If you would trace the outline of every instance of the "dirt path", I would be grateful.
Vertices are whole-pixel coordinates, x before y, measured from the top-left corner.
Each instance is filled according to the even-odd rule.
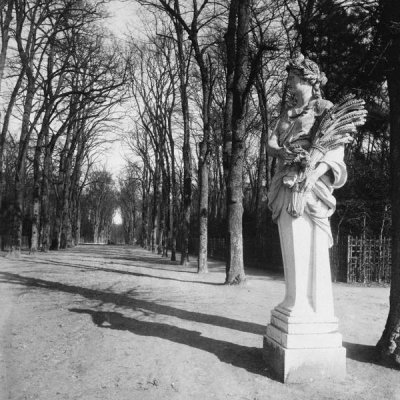
[[[209,275],[196,275],[194,263],[183,272],[180,266],[138,248],[118,246],[82,246],[72,250],[33,255],[22,255],[18,261],[0,257],[0,400],[35,399],[43,400],[66,399],[88,400],[207,399],[255,400],[268,399],[400,399],[400,372],[374,364],[371,358],[373,346],[381,333],[387,316],[389,289],[356,287],[340,284],[334,286],[336,310],[347,351],[347,379],[341,383],[317,381],[299,385],[283,385],[272,378],[261,357],[262,336],[271,310],[283,297],[284,284],[281,276],[248,270],[248,285],[239,288],[222,286],[224,275],[222,263],[211,262]]]

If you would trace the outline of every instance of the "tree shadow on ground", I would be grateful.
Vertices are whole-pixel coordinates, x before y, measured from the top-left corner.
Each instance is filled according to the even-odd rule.
[[[85,245],[78,248],[86,255],[95,258],[104,259],[119,260],[122,264],[122,261],[147,263],[152,265],[142,265],[139,267],[161,270],[167,270],[179,272],[192,273],[197,274],[197,272],[192,269],[198,269],[194,266],[188,267],[182,267],[178,261],[171,261],[148,250],[136,246],[134,247],[124,247],[122,248],[127,254],[121,256],[121,248],[116,249],[116,250],[111,246],[104,245],[96,247],[95,250],[89,245]],[[283,270],[267,270],[255,267],[253,262],[250,264],[245,266],[246,274],[249,279],[274,280],[284,280],[283,275]],[[225,265],[221,265],[222,261],[211,257],[208,260],[208,265],[210,272],[225,272]],[[161,263],[162,267],[158,268],[153,265]],[[192,255],[193,261],[196,261],[196,257]],[[138,255],[137,252],[145,253],[142,255]],[[173,267],[172,269],[164,268],[168,266]],[[129,264],[123,263],[123,265],[131,265]],[[260,265],[258,262],[256,265]]]
[[[372,345],[368,345],[352,343],[348,342],[343,342],[343,345],[346,349],[346,357],[355,361],[372,364],[378,365],[382,367],[387,367],[387,368],[400,370],[400,367],[394,363],[380,359],[377,352],[376,347]]]
[[[223,283],[192,280],[186,280],[182,279],[165,277],[157,275],[146,274],[138,272],[109,268],[99,266],[87,265],[82,263],[76,264],[69,262],[57,261],[52,259],[38,258],[30,258],[23,261],[28,263],[39,264],[58,265],[80,269],[82,272],[86,269],[92,271],[99,271],[123,274],[141,277],[147,277],[156,279],[176,281],[180,282],[200,284],[217,286],[224,285]],[[284,281],[283,275],[275,272],[256,271],[252,269],[246,272],[247,280],[269,280]],[[180,273],[192,274],[196,276],[202,276],[195,271],[173,268],[174,269],[162,267],[158,268],[151,265],[135,265],[124,263],[116,263],[112,262],[109,264],[122,265],[131,268],[142,268],[154,270],[166,271]],[[210,272],[224,272],[226,268],[221,266],[213,267],[210,268]],[[98,259],[103,260],[104,256],[97,256]],[[137,261],[141,262],[145,263],[145,261]],[[116,256],[111,258],[116,259]],[[104,261],[103,264],[107,264]]]
[[[161,314],[171,316],[190,321],[207,324],[244,332],[260,335],[264,333],[265,327],[259,324],[237,320],[221,316],[189,311],[133,297],[133,291],[131,290],[128,295],[123,293],[106,292],[101,290],[81,287],[47,280],[23,276],[17,274],[5,272],[0,272],[0,282],[6,282],[18,285],[40,289],[56,291],[80,295],[90,300],[95,300],[104,303],[109,303],[114,304],[120,307],[125,307],[131,310],[146,310],[157,314]]]
[[[248,347],[224,341],[202,336],[201,332],[185,329],[175,326],[162,323],[144,321],[126,317],[117,312],[106,312],[87,309],[81,309],[71,308],[70,312],[89,314],[96,325],[100,327],[115,330],[128,331],[136,335],[161,338],[176,343],[185,345],[215,354],[222,362],[247,370],[249,372],[273,379],[266,366],[266,364],[262,357],[261,349],[254,347]]]
[[[106,245],[100,245],[93,247],[89,245],[86,245],[78,248],[79,252],[89,256],[92,255],[97,258],[100,256],[106,259],[110,259],[123,260],[133,262],[143,262],[152,264],[171,265],[175,266],[179,266],[179,261],[171,261],[168,257],[164,257],[160,254],[157,254],[148,250],[136,247],[120,248],[115,249],[115,247]],[[144,253],[144,255],[133,254],[133,250],[138,251],[138,250]],[[121,255],[121,250],[126,252],[126,254]]]
[[[106,253],[102,256],[107,259],[120,260],[132,262],[142,262],[152,264],[170,265],[174,265],[178,266],[180,262],[176,261],[172,261],[166,258],[162,258],[161,256],[157,257],[158,256],[145,256],[143,257],[135,255],[134,257],[133,255],[121,256],[110,255]]]
[[[156,279],[174,281],[188,283],[201,284],[205,285],[220,286],[224,283],[211,282],[192,280],[186,280],[174,278],[165,277],[157,275],[153,275],[130,271],[108,268],[98,266],[94,266],[82,264],[71,264],[71,263],[52,260],[47,261],[42,259],[29,259],[24,262],[35,264],[41,264],[56,265],[64,267],[74,268],[78,269],[83,272],[87,270],[95,272],[98,271],[104,272],[115,273],[125,275],[129,275],[139,277],[152,278]]]
[[[354,343],[347,342],[343,342],[343,345],[346,349],[346,357],[353,360],[361,362],[372,363],[376,361],[376,357],[375,346],[358,344]]]

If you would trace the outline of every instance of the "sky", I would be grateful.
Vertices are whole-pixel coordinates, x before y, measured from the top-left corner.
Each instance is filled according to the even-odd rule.
[[[113,0],[106,6],[110,14],[110,17],[107,22],[108,26],[113,32],[116,36],[123,38],[126,33],[130,30],[140,29],[141,22],[139,17],[140,11],[140,6],[135,1],[131,0]]]
[[[106,21],[107,26],[119,40],[124,40],[124,38],[128,32],[139,33],[141,29],[140,7],[134,0],[127,0],[123,1],[119,0],[112,0],[107,6],[110,16]],[[106,148],[104,155],[100,156],[100,164],[105,165],[106,169],[113,173],[114,177],[117,178],[121,169],[125,163],[125,159],[129,154],[128,150],[121,140],[117,140]],[[121,126],[124,127],[124,126],[128,127],[129,123],[127,120],[121,120]]]

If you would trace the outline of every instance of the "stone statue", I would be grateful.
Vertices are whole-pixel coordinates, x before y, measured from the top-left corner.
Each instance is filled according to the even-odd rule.
[[[296,103],[293,107],[284,110],[268,141],[268,153],[277,158],[277,168],[268,193],[268,202],[274,220],[278,225],[283,259],[286,289],[284,300],[273,311],[264,341],[264,355],[283,381],[301,382],[314,374],[343,377],[345,372],[345,353],[334,312],[329,256],[329,248],[333,242],[328,218],[334,213],[336,201],[332,194],[333,189],[342,187],[348,179],[344,159],[344,145],[352,140],[351,135],[357,126],[365,122],[364,102],[349,96],[335,106],[329,101],[322,98],[320,88],[327,80],[316,63],[299,54],[288,62],[288,87],[294,96]]]

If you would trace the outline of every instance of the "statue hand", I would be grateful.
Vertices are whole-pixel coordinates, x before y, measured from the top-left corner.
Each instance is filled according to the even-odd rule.
[[[296,158],[297,154],[288,149],[285,145],[278,150],[278,157],[282,159],[283,160],[285,164],[291,164],[295,158]]]
[[[318,180],[320,176],[320,174],[314,170],[315,171],[311,171],[305,178],[303,182],[303,184],[302,191],[306,192],[312,190]]]
[[[302,191],[308,191],[312,190],[319,178],[327,172],[330,168],[325,162],[320,162],[315,169],[310,171],[306,176],[303,181]]]

